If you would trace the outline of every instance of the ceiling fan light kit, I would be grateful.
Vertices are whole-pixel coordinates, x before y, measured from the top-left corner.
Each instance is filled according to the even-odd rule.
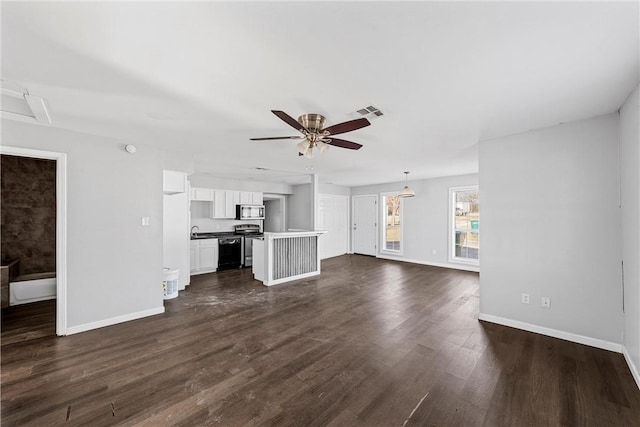
[[[406,198],[408,197],[412,197],[416,196],[414,190],[410,189],[408,185],[408,176],[409,172],[405,170],[404,175],[405,173],[405,182],[406,184],[403,189],[399,192],[398,197]]]
[[[301,140],[297,145],[299,155],[309,158],[313,158],[314,154],[314,148],[323,153],[328,149],[330,145],[342,148],[356,150],[360,149],[362,145],[349,141],[332,137],[335,135],[348,132],[362,128],[370,125],[370,122],[365,118],[361,118],[340,123],[324,128],[326,118],[319,114],[303,114],[296,120],[283,111],[277,110],[272,110],[272,113],[279,117],[283,121],[303,134],[299,136],[251,138],[251,140],[265,140],[296,139]]]

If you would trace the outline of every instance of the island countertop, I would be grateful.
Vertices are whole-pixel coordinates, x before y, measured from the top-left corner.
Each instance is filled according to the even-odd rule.
[[[265,232],[263,233],[265,237],[269,236],[280,237],[298,237],[303,236],[318,235],[327,233],[327,230],[291,230],[284,232]]]

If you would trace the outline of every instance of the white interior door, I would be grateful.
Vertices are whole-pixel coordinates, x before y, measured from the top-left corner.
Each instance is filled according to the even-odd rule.
[[[321,259],[333,257],[345,254],[348,250],[348,196],[324,195],[319,196],[319,219],[318,226],[320,230],[325,230],[328,232],[319,237],[319,251]]]
[[[378,195],[367,195],[363,196],[353,196],[353,219],[352,223],[353,239],[353,252],[359,254],[375,256],[377,252],[377,220],[378,214],[377,203]]]

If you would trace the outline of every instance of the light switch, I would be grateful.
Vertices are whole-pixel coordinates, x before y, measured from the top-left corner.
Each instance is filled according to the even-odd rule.
[[[141,225],[144,226],[149,226],[150,224],[150,218],[147,216],[143,216],[141,219]]]

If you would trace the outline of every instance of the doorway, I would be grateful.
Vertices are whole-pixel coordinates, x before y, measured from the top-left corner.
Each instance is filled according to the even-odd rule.
[[[265,207],[265,218],[263,224],[263,232],[282,232],[286,231],[286,218],[285,197],[284,195],[270,194],[264,194],[263,203]]]
[[[353,242],[353,252],[357,254],[377,256],[377,221],[378,223],[377,195],[363,195],[361,196],[353,196],[352,236]]]
[[[43,229],[49,227],[53,229],[46,239],[53,240],[47,243],[51,249],[42,251],[26,248],[28,242],[22,244],[23,250],[15,246],[7,253],[18,254],[25,262],[21,269],[15,266],[20,264],[20,260],[2,260],[14,266],[14,274],[35,275],[28,278],[33,280],[32,287],[15,286],[20,290],[21,295],[14,295],[14,302],[26,297],[25,301],[51,299],[52,293],[55,297],[55,327],[57,336],[66,335],[66,198],[66,154],[54,152],[2,146],[0,152],[3,157],[8,156],[16,162],[17,168],[28,167],[36,167],[48,164],[51,168],[51,173],[47,179],[54,179],[51,187],[54,194],[48,202],[54,205],[50,207],[53,212],[45,213],[45,208],[40,207],[32,210],[33,217],[26,222],[22,221],[12,225],[14,234],[18,238],[28,235],[32,237],[38,235],[38,228]],[[43,197],[36,193],[40,190],[36,187],[31,197]],[[8,286],[9,298],[11,298],[11,286]],[[10,185],[3,180],[3,188],[8,189],[4,185]],[[51,277],[43,276],[55,276],[54,283]],[[30,226],[37,230],[29,230]],[[39,270],[54,270],[52,271],[37,271]],[[28,162],[31,158],[35,162]]]

